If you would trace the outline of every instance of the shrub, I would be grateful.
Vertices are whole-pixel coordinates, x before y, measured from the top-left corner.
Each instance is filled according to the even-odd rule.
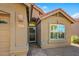
[[[72,40],[71,38],[72,42],[72,43],[79,44],[79,37],[77,36],[72,36]]]

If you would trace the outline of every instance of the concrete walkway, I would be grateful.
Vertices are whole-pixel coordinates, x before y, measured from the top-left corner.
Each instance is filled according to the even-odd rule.
[[[30,43],[30,48],[28,56],[47,56],[44,50],[39,47],[39,46],[34,43],[32,43],[31,45]]]
[[[45,51],[40,48],[32,48],[31,52],[31,56],[47,56],[45,52]]]
[[[52,48],[44,49],[32,47],[31,46],[30,50],[31,48],[29,56],[79,56],[79,47],[71,46],[67,47],[63,47],[59,48]]]
[[[46,49],[44,50],[48,56],[79,56],[79,47],[71,46],[67,47],[55,48]]]

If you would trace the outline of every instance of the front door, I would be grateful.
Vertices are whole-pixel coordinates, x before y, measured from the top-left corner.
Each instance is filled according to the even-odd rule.
[[[36,42],[36,27],[29,27],[29,42]]]

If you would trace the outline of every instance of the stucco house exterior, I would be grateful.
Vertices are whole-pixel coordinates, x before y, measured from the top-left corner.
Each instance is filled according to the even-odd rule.
[[[72,37],[74,35],[79,37],[79,18],[77,19],[75,19],[75,23],[73,24],[72,25]]]
[[[0,55],[27,55],[28,50],[29,48],[27,40],[28,42],[28,19],[29,21],[28,17],[29,15],[28,14],[30,10],[30,9],[28,11],[28,8],[31,8],[30,5],[30,4],[11,3],[12,4],[4,3],[0,3]]]
[[[27,3],[9,3],[11,4],[5,3],[0,3],[0,55],[6,55],[4,56],[9,55],[27,55],[30,47],[29,44],[33,42],[40,46],[42,48],[51,48],[58,47],[69,46],[71,41],[70,42],[71,34],[71,24],[75,23],[74,22],[74,20],[65,12],[61,9],[59,9],[52,11],[48,13],[44,13],[44,11],[40,8],[33,4]]]
[[[71,28],[71,24],[75,23],[74,22],[74,20],[65,12],[61,9],[57,9],[57,10],[52,11],[40,17],[40,22],[38,22],[37,27],[38,35],[37,39],[38,37],[38,42],[41,47],[44,48],[51,48],[58,47],[69,46],[71,42],[71,32],[72,32]]]
[[[29,25],[31,22],[31,20],[36,19],[34,21],[38,20],[39,16],[43,15],[44,12],[38,7],[31,3],[32,4],[28,3],[0,3],[0,55],[27,55],[29,48],[29,43],[31,40],[30,39],[29,30],[31,26],[32,28],[31,24],[29,27]],[[34,28],[36,26],[35,24]]]

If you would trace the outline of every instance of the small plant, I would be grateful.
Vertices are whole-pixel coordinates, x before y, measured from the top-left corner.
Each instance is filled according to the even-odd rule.
[[[71,41],[72,39],[72,43],[79,44],[79,37],[77,36],[72,36]]]

